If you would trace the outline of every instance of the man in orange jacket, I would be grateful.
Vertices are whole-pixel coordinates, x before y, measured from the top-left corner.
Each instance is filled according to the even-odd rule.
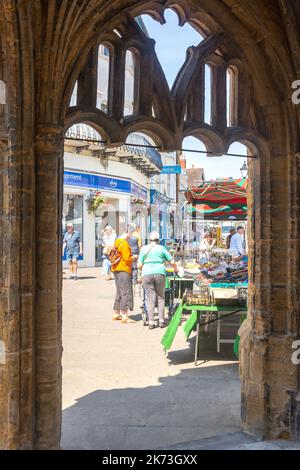
[[[122,323],[133,323],[133,320],[129,319],[128,314],[128,310],[133,311],[134,304],[132,284],[132,262],[137,259],[137,256],[133,256],[132,253],[131,248],[128,242],[130,235],[129,233],[125,233],[115,241],[115,245],[117,248],[119,256],[117,262],[113,265],[111,269],[114,275],[116,288],[116,294],[115,299],[113,320],[121,320]]]

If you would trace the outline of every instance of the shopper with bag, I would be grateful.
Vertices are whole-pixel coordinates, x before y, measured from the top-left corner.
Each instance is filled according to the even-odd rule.
[[[159,325],[162,328],[166,327],[164,318],[165,312],[165,294],[166,272],[165,264],[168,263],[173,266],[175,272],[177,272],[177,266],[173,258],[164,246],[159,244],[159,239],[160,237],[158,232],[152,232],[150,235],[150,244],[142,248],[138,262],[138,266],[142,271],[142,284],[146,294],[147,308],[149,323],[149,329],[155,329],[154,314],[155,306],[158,305]]]
[[[132,262],[138,258],[137,256],[133,256],[128,240],[130,236],[128,232],[119,237],[115,242],[114,246],[110,248],[108,255],[111,265],[111,269],[114,275],[116,291],[113,320],[121,320],[122,323],[134,323],[134,321],[129,318],[128,311],[133,311],[134,304],[132,284]]]

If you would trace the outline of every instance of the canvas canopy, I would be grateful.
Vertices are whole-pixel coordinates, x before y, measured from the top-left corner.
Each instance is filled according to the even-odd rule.
[[[221,179],[217,180],[204,182],[198,186],[195,186],[189,189],[186,193],[187,200],[190,204],[197,205],[202,204],[208,207],[208,210],[221,208],[222,213],[232,210],[244,211],[247,206],[247,179]]]

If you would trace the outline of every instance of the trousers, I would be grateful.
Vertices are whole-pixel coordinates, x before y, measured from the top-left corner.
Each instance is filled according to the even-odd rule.
[[[142,280],[142,284],[146,294],[147,310],[148,314],[149,324],[154,324],[154,312],[156,304],[158,305],[158,313],[160,322],[164,322],[165,304],[165,276],[160,274],[155,275],[149,275],[143,276]]]
[[[120,310],[124,311],[129,309],[129,310],[133,311],[134,305],[133,295],[132,282],[132,275],[126,272],[120,271],[118,272],[114,272],[115,283],[116,287],[116,293],[115,297],[114,310],[118,311]]]

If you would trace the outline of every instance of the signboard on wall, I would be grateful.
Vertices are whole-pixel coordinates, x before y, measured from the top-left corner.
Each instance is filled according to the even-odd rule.
[[[171,166],[163,166],[161,173],[162,174],[180,174],[182,173],[182,169],[180,165],[175,165]]]
[[[83,188],[113,191],[131,194],[131,182],[128,180],[98,175],[94,174],[80,173],[68,171],[64,171],[64,184],[68,186],[74,186]]]
[[[131,185],[131,193],[132,195],[140,198],[147,202],[148,198],[148,191],[145,189],[132,182]]]
[[[93,174],[75,172],[71,171],[64,171],[64,185],[67,186],[86,188],[92,190],[101,190],[122,193],[134,196],[146,201],[148,200],[148,190],[137,184],[129,180]]]

